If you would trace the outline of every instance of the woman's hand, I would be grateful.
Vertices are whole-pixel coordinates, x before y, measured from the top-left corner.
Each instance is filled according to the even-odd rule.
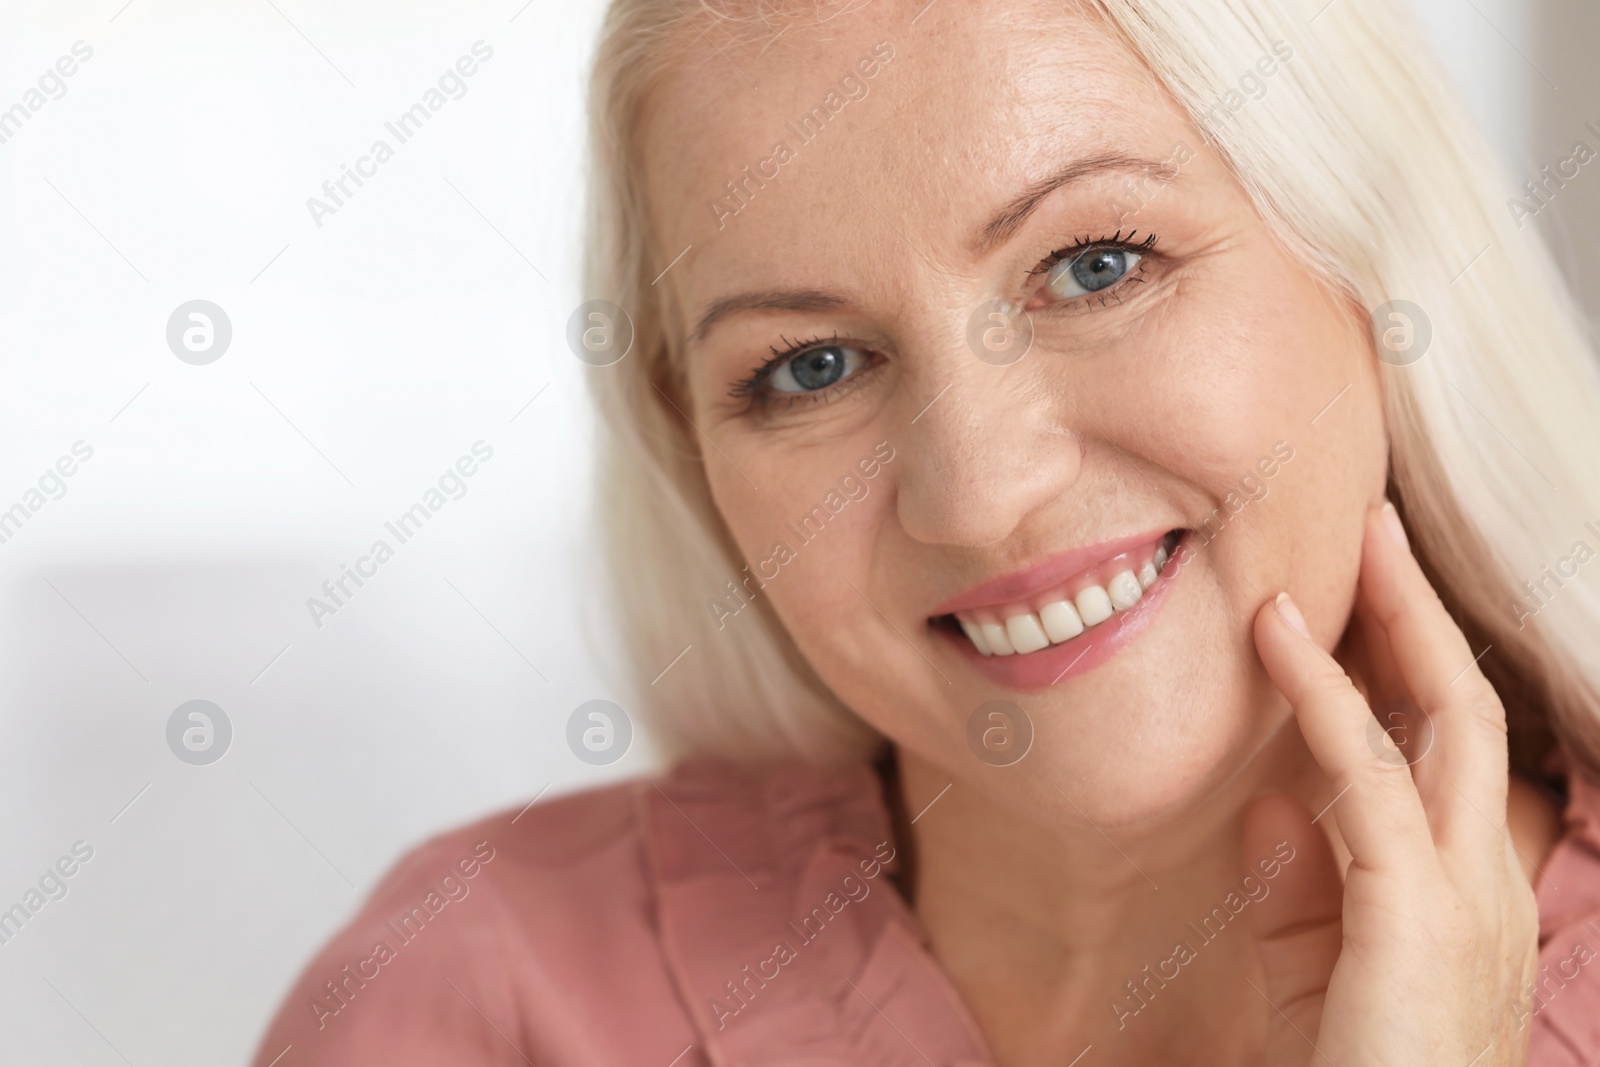
[[[1411,553],[1392,506],[1367,515],[1357,610],[1364,638],[1365,679],[1380,708],[1379,690],[1395,687],[1431,721],[1431,748],[1409,764],[1376,725],[1369,704],[1335,660],[1310,636],[1298,609],[1285,594],[1264,606],[1254,620],[1254,640],[1269,674],[1293,706],[1303,737],[1338,795],[1331,807],[1352,858],[1342,888],[1331,847],[1302,804],[1279,794],[1258,800],[1246,815],[1245,858],[1269,856],[1278,842],[1288,840],[1296,853],[1254,915],[1272,1018],[1266,1065],[1321,1064],[1331,1067],[1521,1067],[1527,1062],[1528,1032],[1516,1008],[1537,966],[1537,910],[1507,830],[1508,764],[1504,708]]]

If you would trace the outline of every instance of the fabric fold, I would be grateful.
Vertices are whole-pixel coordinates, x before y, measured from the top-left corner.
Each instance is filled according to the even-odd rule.
[[[727,768],[688,764],[666,780],[637,791],[654,879],[662,949],[714,1067],[798,1067],[868,1063],[891,1067],[992,1065],[975,1020],[927,951],[921,929],[888,879],[899,860],[877,777],[866,765],[832,773],[785,769],[767,777],[730,780]]]

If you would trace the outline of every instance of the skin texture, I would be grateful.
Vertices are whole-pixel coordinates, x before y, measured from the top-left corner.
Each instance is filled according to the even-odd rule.
[[[1437,730],[1433,783],[1421,793],[1369,744],[1362,695],[1456,674],[1474,658],[1404,550],[1373,543],[1388,468],[1381,390],[1365,317],[1282,249],[1202,133],[1106,29],[1061,4],[872,4],[821,24],[798,20],[774,43],[690,42],[647,108],[640,139],[661,266],[690,246],[661,280],[684,369],[681,407],[696,426],[714,502],[749,562],[771,559],[780,540],[796,550],[762,591],[809,662],[841,699],[898,746],[907,811],[918,813],[914,905],[940,958],[1004,1065],[1066,1063],[1092,1043],[1096,1063],[1323,1063],[1299,1031],[1353,1063],[1467,1063],[1494,1039],[1480,1065],[1522,1063],[1509,1009],[1534,943],[1530,875],[1549,847],[1554,816],[1532,788],[1512,785],[1521,859],[1504,838],[1508,790],[1499,704],[1475,667],[1428,708]],[[1200,526],[1219,511],[1226,521],[1188,559],[1147,628],[1109,659],[1040,693],[1010,692],[986,678],[930,617],[942,600],[1066,549],[1133,534]],[[1125,985],[1159,962],[1277,846],[1294,851],[1246,922],[1208,943],[1141,1010]],[[1157,238],[1132,275],[1095,298],[1063,298],[1040,291],[1051,252],[1130,233]],[[793,341],[848,347],[857,370],[820,394],[751,394],[750,375]],[[965,735],[974,708],[996,698],[1020,704],[1036,731],[1026,758],[1003,769],[977,759]],[[977,358],[967,339],[972,310],[995,298],[1027,306],[1034,333],[1027,356],[1004,367]],[[1048,193],[1020,223],[983,248],[977,240],[996,211],[1071,162],[1145,160],[1144,170],[1092,171]],[[735,292],[784,289],[828,294],[809,309],[747,309],[694,332],[706,308]],[[867,488],[803,546],[787,528],[850,475]],[[789,126],[852,74],[864,89],[803,144]],[[783,141],[791,152],[772,180],[711,206]],[[1284,625],[1273,599],[1289,590],[1312,639]],[[869,79],[857,67],[883,41],[894,51]],[[1293,457],[1264,480],[1258,464],[1286,445]],[[1267,487],[1235,512],[1245,478]],[[1170,181],[1125,186],[1166,166]],[[1340,930],[1363,937],[1340,958]]]

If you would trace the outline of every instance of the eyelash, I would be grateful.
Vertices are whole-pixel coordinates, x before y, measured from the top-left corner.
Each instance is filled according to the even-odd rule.
[[[1086,237],[1078,240],[1071,246],[1052,252],[1037,266],[1026,273],[1029,277],[1047,273],[1061,262],[1072,259],[1092,249],[1108,248],[1122,251],[1142,253],[1149,251],[1157,243],[1157,235],[1152,233],[1139,242],[1134,243],[1138,230],[1130,231],[1125,239],[1119,229],[1114,235],[1091,240]]]
[[[784,349],[768,346],[773,354],[744,379],[733,384],[728,393],[729,397],[766,405],[777,402],[772,393],[761,388],[769,376],[786,361],[814,348],[838,345],[839,338],[836,332],[830,336],[816,336],[806,340],[791,342],[780,334]],[[1138,231],[1130,231],[1125,239],[1120,229],[1114,235],[1095,239],[1081,238],[1069,246],[1051,252],[1034,268],[1025,273],[1029,277],[1046,274],[1058,264],[1076,257],[1092,249],[1108,248],[1131,252],[1144,253],[1154,247],[1158,238],[1153,232],[1135,244]],[[840,389],[847,388],[864,374],[865,369],[833,387],[813,393],[785,394],[781,401],[790,405],[805,397],[817,402],[835,397]]]
[[[772,356],[766,360],[745,379],[734,384],[728,395],[735,399],[746,399],[770,403],[773,399],[769,392],[762,391],[760,387],[781,364],[811,349],[839,344],[839,338],[836,332],[829,337],[817,336],[806,340],[791,342],[780,334],[780,341],[787,346],[781,350],[774,346],[769,346]],[[783,398],[791,402],[804,396],[820,397],[834,392],[830,389],[811,394],[791,394]]]

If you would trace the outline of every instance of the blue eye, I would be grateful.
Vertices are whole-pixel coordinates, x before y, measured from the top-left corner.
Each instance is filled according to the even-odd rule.
[[[1141,253],[1126,249],[1111,247],[1090,248],[1072,258],[1063,260],[1048,271],[1045,286],[1053,295],[1068,299],[1093,294],[1109,288],[1127,276],[1142,258]]]
[[[837,345],[825,345],[800,352],[778,364],[768,377],[767,384],[772,390],[782,393],[798,393],[813,392],[828,388],[859,370],[866,363],[865,354],[859,350]]]

